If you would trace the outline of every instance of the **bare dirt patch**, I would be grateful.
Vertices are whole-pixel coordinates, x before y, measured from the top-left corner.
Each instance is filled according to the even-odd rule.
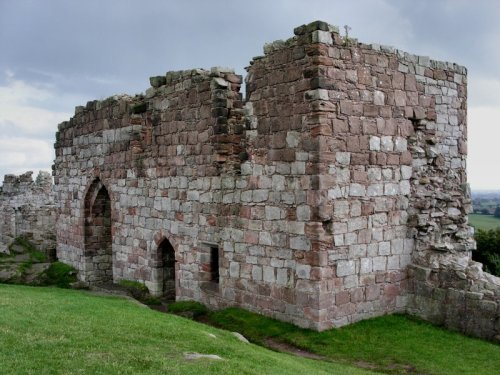
[[[306,350],[301,349],[290,344],[279,341],[272,338],[267,338],[264,342],[265,346],[269,348],[280,352],[284,352],[305,358],[313,359],[317,360],[330,361],[330,359],[326,357],[315,354]]]

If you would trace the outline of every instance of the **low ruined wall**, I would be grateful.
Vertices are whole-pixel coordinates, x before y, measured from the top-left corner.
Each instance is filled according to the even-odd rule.
[[[500,342],[500,278],[482,272],[482,264],[468,261],[461,264],[451,258],[452,263],[447,265],[442,264],[438,267],[427,267],[412,265],[409,271],[411,278],[407,311],[409,314],[416,315],[436,324],[474,336],[480,337],[495,341]]]
[[[52,190],[52,179],[49,173],[41,171],[34,182],[32,178],[32,172],[28,172],[19,176],[11,175],[6,175],[0,190],[0,242],[6,252],[6,247],[14,238],[21,236],[27,239],[40,250],[52,257],[55,256],[56,240],[55,235],[56,207]]]

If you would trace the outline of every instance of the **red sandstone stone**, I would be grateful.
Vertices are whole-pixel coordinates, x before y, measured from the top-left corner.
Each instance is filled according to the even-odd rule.
[[[332,129],[330,125],[320,125],[311,128],[311,136],[315,137],[321,135],[329,136],[332,135]]]
[[[335,298],[335,302],[337,306],[343,305],[348,303],[349,301],[350,303],[350,295],[349,291],[344,291],[336,293]]]
[[[368,165],[370,164],[369,159],[369,154],[367,153],[354,153],[352,154],[351,155],[351,164],[354,165]]]
[[[400,156],[397,154],[388,154],[387,157],[387,165],[399,165],[400,163]]]
[[[412,159],[411,153],[409,151],[405,151],[401,153],[400,158],[400,164],[403,165],[411,165]]]
[[[367,117],[375,117],[379,115],[379,107],[375,105],[368,104],[364,104],[363,107],[363,115]]]

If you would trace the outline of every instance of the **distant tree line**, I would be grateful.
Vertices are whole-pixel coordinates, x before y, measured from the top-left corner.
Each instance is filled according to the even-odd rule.
[[[475,238],[477,245],[477,250],[472,253],[473,260],[483,263],[483,269],[487,272],[500,277],[500,227],[492,230],[484,230],[480,229],[476,231]],[[497,207],[495,214],[496,217],[500,217],[500,209]],[[499,216],[496,216],[497,213]]]
[[[500,204],[500,191],[494,192],[474,192],[473,190],[472,197],[473,209],[474,213],[478,214],[489,215],[494,215],[495,210],[499,210]]]
[[[500,205],[498,205],[495,209],[486,207],[480,208],[476,208],[474,209],[474,213],[478,213],[484,215],[492,215],[497,218],[500,218]]]
[[[500,218],[500,206],[497,206],[494,212],[493,216],[497,218]]]

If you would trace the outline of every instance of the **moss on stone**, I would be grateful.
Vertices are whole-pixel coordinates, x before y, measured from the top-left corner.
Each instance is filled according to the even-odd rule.
[[[130,112],[132,114],[139,114],[143,113],[147,111],[147,103],[143,102],[141,103],[136,104],[132,106],[131,105]]]
[[[57,286],[63,288],[70,288],[72,283],[77,281],[76,275],[77,271],[71,266],[60,262],[53,262],[49,267],[43,274],[43,285],[52,285]]]

